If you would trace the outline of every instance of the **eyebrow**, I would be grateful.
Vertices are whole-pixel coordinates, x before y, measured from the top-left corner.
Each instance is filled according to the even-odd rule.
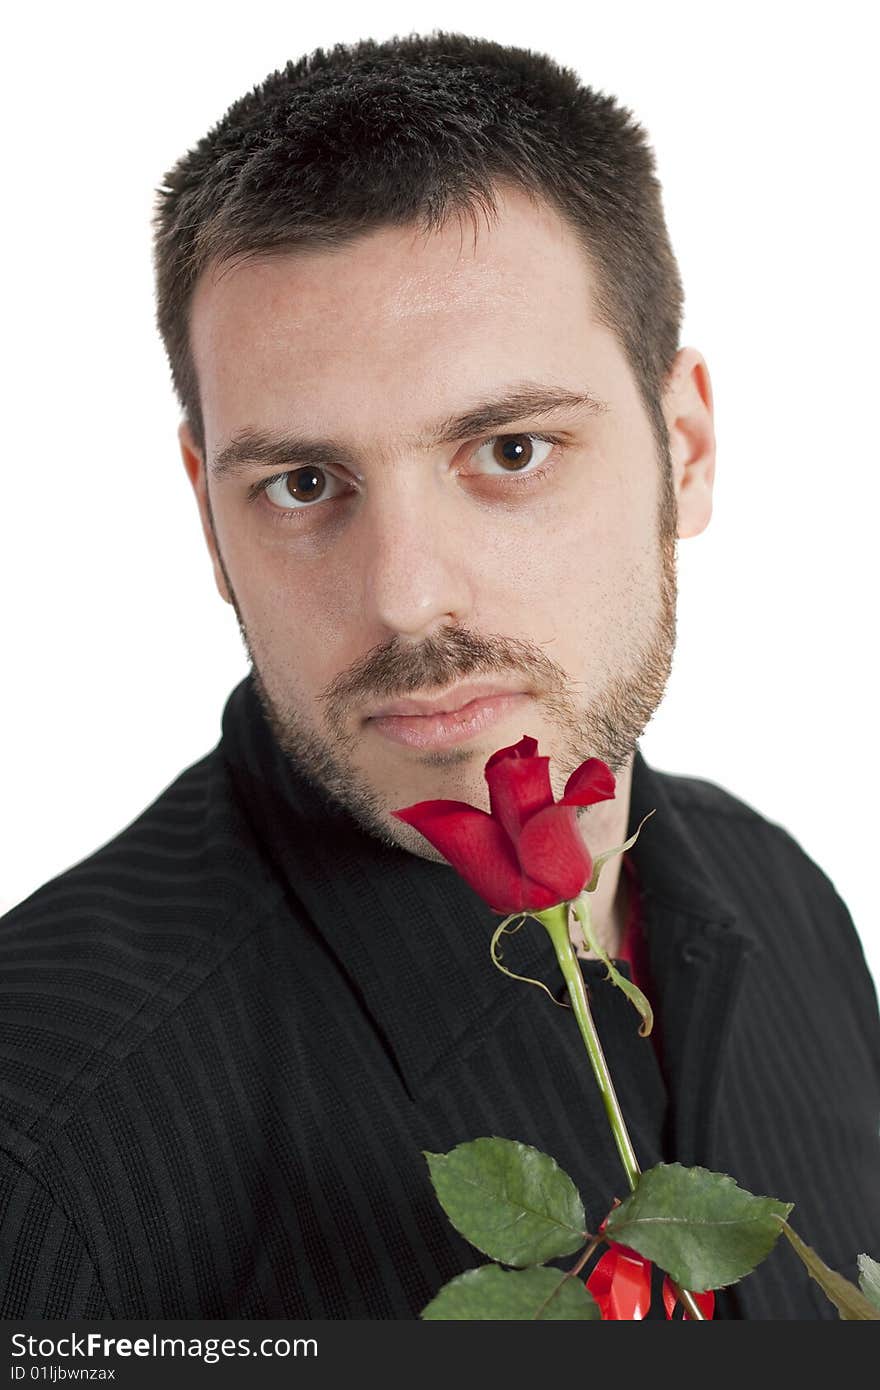
[[[479,402],[461,414],[447,417],[412,442],[417,449],[428,449],[445,443],[460,442],[476,436],[499,431],[507,424],[525,417],[543,417],[564,411],[579,410],[598,415],[610,409],[608,403],[591,393],[532,383],[525,383],[508,389],[500,396]],[[297,434],[246,428],[236,433],[211,461],[210,472],[217,479],[236,476],[255,467],[284,467],[346,465],[356,470],[360,460],[356,451],[338,441],[312,438]]]

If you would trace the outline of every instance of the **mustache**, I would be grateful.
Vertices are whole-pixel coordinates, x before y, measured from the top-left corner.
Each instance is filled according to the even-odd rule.
[[[350,706],[377,699],[388,700],[429,692],[475,677],[522,675],[541,692],[565,687],[566,672],[535,645],[501,635],[485,637],[461,628],[448,628],[414,646],[396,637],[390,643],[371,649],[348,671],[340,674],[320,693],[330,724],[337,724]]]

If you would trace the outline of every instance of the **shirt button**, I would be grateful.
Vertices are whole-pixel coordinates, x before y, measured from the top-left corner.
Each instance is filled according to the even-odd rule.
[[[690,965],[698,964],[708,961],[709,957],[705,951],[696,943],[688,942],[681,949],[679,954],[682,963]]]

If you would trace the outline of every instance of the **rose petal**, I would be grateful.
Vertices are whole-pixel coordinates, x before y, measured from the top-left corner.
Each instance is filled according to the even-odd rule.
[[[515,845],[523,825],[537,812],[554,804],[549,774],[549,757],[523,756],[487,761],[484,774],[489,788],[491,813],[500,822]]]
[[[543,884],[556,895],[554,902],[568,901],[577,896],[589,881],[592,873],[593,861],[579,828],[576,807],[559,803],[548,807],[534,815],[523,828],[514,847],[523,871],[529,878]]]
[[[539,910],[554,905],[556,900],[543,884],[531,882],[523,872],[510,841],[501,825],[486,812],[462,802],[451,800],[428,800],[391,813],[397,818],[413,826],[442,854],[465,881],[496,911],[506,913],[532,908]]]
[[[608,765],[598,758],[590,758],[581,764],[570,776],[566,784],[563,795],[558,804],[566,804],[587,806],[606,799],[612,799],[615,795],[615,778]]]
[[[510,758],[532,757],[536,754],[538,745],[536,740],[531,736],[523,735],[518,743],[497,750],[490,756],[485,765],[485,770],[493,766],[498,762]]]

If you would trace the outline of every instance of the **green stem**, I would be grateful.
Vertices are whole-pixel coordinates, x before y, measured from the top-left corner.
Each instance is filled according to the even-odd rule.
[[[635,1188],[640,1170],[591,1013],[583,977],[569,933],[568,922],[569,912],[568,903],[531,914],[540,920],[550,935],[561,971],[567,985],[572,1008],[592,1066],[612,1132],[631,1190]]]
[[[589,1006],[585,983],[569,933],[569,903],[562,903],[548,909],[531,913],[547,930],[553,944],[559,966],[566,983],[573,1011],[591,1063],[611,1129],[631,1190],[635,1188],[641,1172],[616,1093]],[[704,1315],[690,1293],[672,1284],[692,1320],[705,1320]]]

